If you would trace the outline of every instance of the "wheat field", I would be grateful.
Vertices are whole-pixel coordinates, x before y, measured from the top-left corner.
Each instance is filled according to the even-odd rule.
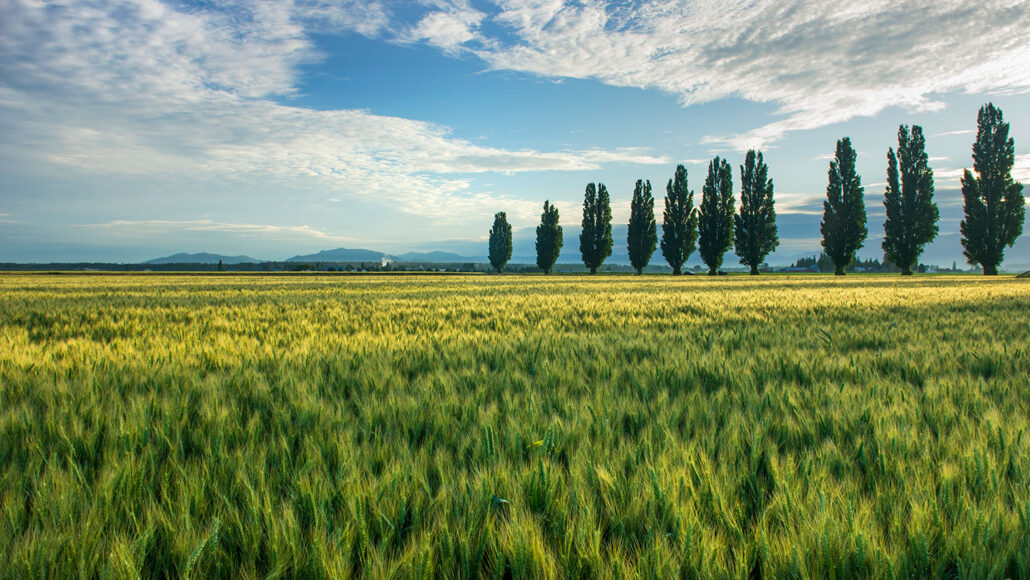
[[[294,276],[0,275],[0,578],[344,578],[348,577],[443,578],[1028,578],[1030,566],[1030,282],[1009,277],[781,276],[742,277],[601,276]]]

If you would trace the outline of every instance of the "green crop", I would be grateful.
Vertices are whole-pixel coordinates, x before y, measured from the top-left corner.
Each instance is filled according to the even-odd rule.
[[[1013,278],[831,276],[695,277],[420,277],[68,276],[0,275],[0,578],[325,577],[705,578],[1030,577],[1030,285]]]

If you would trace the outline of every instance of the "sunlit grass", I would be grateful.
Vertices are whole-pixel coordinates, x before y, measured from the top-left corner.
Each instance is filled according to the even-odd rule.
[[[1030,285],[1023,280],[952,277],[515,277],[192,277],[0,276],[0,577],[504,577],[546,578],[645,577],[1030,577]]]

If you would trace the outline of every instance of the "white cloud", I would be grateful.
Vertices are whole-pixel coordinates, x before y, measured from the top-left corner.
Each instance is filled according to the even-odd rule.
[[[1016,154],[1012,171],[1012,176],[1014,180],[1023,184],[1026,191],[1024,193],[1027,197],[1029,203],[1030,201],[1030,154]]]
[[[508,201],[471,188],[470,174],[596,169],[610,163],[650,164],[667,162],[640,149],[568,151],[508,150],[475,144],[451,135],[445,126],[356,110],[312,110],[275,101],[296,93],[300,65],[321,58],[309,37],[311,31],[348,31],[372,35],[384,33],[389,25],[384,8],[376,2],[267,1],[241,0],[188,8],[150,0],[110,0],[91,3],[0,0],[0,129],[6,137],[0,145],[0,161],[11,166],[36,164],[51,172],[54,166],[100,175],[174,176],[281,185],[284,190],[300,186],[325,191],[328,197],[342,200],[378,196],[404,210],[440,221],[481,217],[483,209]],[[441,25],[417,37],[446,48],[469,39]],[[468,27],[474,26],[476,17],[467,6],[462,14]],[[438,11],[438,23],[460,17]]]
[[[948,136],[968,135],[972,134],[976,134],[976,129],[967,129],[965,130],[956,130],[943,132],[934,134],[929,137],[934,138],[938,138]]]
[[[499,10],[488,18],[507,28],[507,35],[484,39],[481,30],[469,48],[495,69],[509,69],[553,77],[593,78],[615,86],[652,87],[678,95],[685,105],[735,97],[778,105],[780,119],[739,135],[709,135],[702,142],[739,149],[769,146],[788,132],[821,127],[897,107],[910,111],[937,111],[945,106],[933,96],[946,92],[1012,94],[1030,91],[1030,4],[1019,0],[915,0],[908,2],[873,0],[848,5],[820,0],[720,0],[623,2],[542,0],[498,0]]]
[[[786,254],[805,251],[821,251],[822,238],[818,237],[813,237],[809,238],[787,238],[781,239],[776,251],[780,254]]]
[[[775,206],[777,213],[790,213],[812,215],[823,215],[822,201],[825,199],[825,194],[794,193],[774,192]]]
[[[486,15],[470,6],[465,2],[457,2],[446,6],[444,10],[433,11],[423,16],[419,22],[401,33],[398,38],[401,42],[413,42],[422,41],[440,48],[449,53],[461,52],[465,44],[481,38],[475,29]]]
[[[933,168],[933,173],[936,188],[943,185],[952,186],[957,185],[965,170],[962,168],[952,168],[943,167],[939,168]]]
[[[1016,154],[1011,174],[1014,181],[1022,183],[1027,187],[1030,187],[1030,154]],[[970,160],[970,165],[965,168],[944,168],[934,169],[935,182],[939,185],[944,184],[951,186],[957,186],[966,169],[972,170],[972,160]]]
[[[148,237],[158,234],[190,232],[220,232],[265,237],[271,236],[283,238],[302,239],[314,239],[344,243],[356,241],[354,238],[330,234],[306,225],[288,226],[265,224],[254,224],[223,222],[203,219],[199,220],[116,220],[95,224],[83,224],[76,227],[92,230],[103,230],[123,237]]]

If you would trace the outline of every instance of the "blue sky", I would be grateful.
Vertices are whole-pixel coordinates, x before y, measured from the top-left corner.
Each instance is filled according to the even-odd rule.
[[[775,183],[782,242],[773,263],[819,251],[818,228],[829,157],[838,138],[850,135],[857,149],[870,215],[870,238],[860,255],[879,258],[885,157],[901,122],[924,126],[941,208],[941,236],[926,255],[939,264],[962,259],[957,233],[962,210],[957,176],[969,165],[977,108],[989,100],[1003,108],[1017,146],[1016,179],[1030,182],[1030,4],[1008,1],[864,2],[852,8],[815,0],[628,2],[533,0],[399,2],[298,0],[166,2],[156,0],[48,2],[0,0],[0,261],[136,261],[181,251],[206,251],[274,259],[341,246],[396,251],[445,249],[482,255],[494,211],[506,211],[516,230],[535,226],[544,199],[556,201],[566,225],[578,225],[584,185],[604,180],[612,194],[615,220],[625,221],[634,180],[650,179],[659,195],[679,162],[687,166],[698,201],[707,161],[718,153],[738,165],[749,147],[763,150]],[[1030,231],[1007,254],[1007,264],[1030,263]]]

